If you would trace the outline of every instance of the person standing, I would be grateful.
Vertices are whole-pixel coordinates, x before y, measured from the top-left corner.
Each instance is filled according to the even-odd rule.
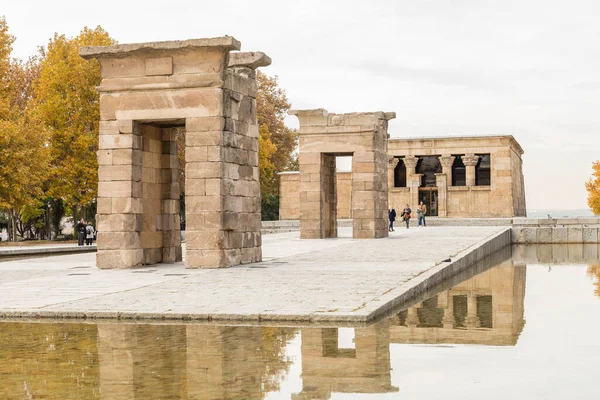
[[[409,224],[412,210],[410,208],[408,204],[407,203],[401,215],[402,219],[406,222],[406,228],[409,229]]]
[[[388,210],[389,222],[389,230],[390,232],[394,231],[393,225],[397,215],[395,210],[393,207]]]
[[[83,246],[84,244],[85,239],[86,235],[86,224],[83,218],[82,218],[79,223],[76,224],[76,229],[78,240],[78,246]]]
[[[92,244],[94,237],[94,229],[91,222],[88,222],[86,229],[86,245],[92,245]]]
[[[425,204],[421,201],[417,208],[418,220],[418,226],[421,227],[421,226],[426,227],[426,221],[425,217],[427,212],[427,208]]]

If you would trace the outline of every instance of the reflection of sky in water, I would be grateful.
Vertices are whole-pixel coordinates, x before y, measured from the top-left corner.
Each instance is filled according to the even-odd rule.
[[[425,301],[411,305],[414,326],[410,329],[410,318],[393,317],[370,328],[301,328],[287,332],[288,344],[283,349],[275,343],[281,332],[270,328],[179,325],[41,324],[0,324],[0,373],[3,383],[0,387],[0,398],[46,395],[56,399],[77,382],[72,399],[84,394],[90,398],[115,399],[154,395],[148,398],[183,398],[209,394],[215,399],[228,395],[236,398],[295,399],[329,398],[334,399],[576,399],[597,398],[595,382],[600,361],[600,299],[595,294],[595,276],[588,265],[549,265],[513,263],[509,260],[465,280]],[[452,296],[474,295],[486,300],[471,304],[488,308],[490,294],[494,312],[493,329],[461,326],[444,317]],[[261,394],[261,384],[280,376],[279,391]],[[525,283],[524,311],[525,323],[522,331],[520,313]],[[351,388],[360,388],[364,393],[339,393]],[[221,382],[223,387],[205,386],[206,382]],[[446,327],[422,329],[423,324]],[[274,370],[279,372],[270,378],[264,377]],[[446,313],[456,319],[456,311]]]

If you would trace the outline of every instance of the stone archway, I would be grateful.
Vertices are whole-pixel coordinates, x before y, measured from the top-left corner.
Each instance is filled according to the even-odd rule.
[[[336,172],[335,157],[352,155],[351,212],[353,219],[353,238],[380,238],[388,236],[388,186],[387,179],[388,161],[387,148],[388,136],[387,129],[389,120],[395,118],[395,113],[389,112],[330,114],[323,108],[313,110],[293,110],[288,113],[297,116],[300,123],[299,135],[300,205],[300,222],[301,238],[322,238],[337,237],[336,192]]]
[[[80,54],[84,59],[98,59],[101,67],[100,110],[98,212],[98,243],[97,264],[98,268],[131,268],[145,264],[181,262],[176,143],[173,127],[186,127],[186,268],[214,268],[261,261],[261,222],[258,165],[258,128],[256,120],[256,93],[255,68],[270,65],[270,59],[262,53],[236,53],[231,51],[240,49],[240,43],[231,36],[213,38],[81,48]]]

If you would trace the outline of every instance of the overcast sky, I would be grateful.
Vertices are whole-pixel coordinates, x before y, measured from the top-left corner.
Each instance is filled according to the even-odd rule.
[[[311,1],[151,1],[13,1],[3,0],[0,13],[6,16],[11,33],[17,37],[13,55],[22,59],[31,55],[57,31],[73,37],[85,26],[101,25],[120,43],[183,39],[231,35],[242,42],[242,50],[264,50],[273,60],[273,65],[262,71],[278,76],[294,108],[325,108],[332,112],[395,111],[398,117],[389,124],[391,137],[490,134],[513,134],[524,149],[524,169],[528,210],[555,208],[587,208],[584,181],[590,177],[592,161],[600,159],[600,0],[483,0]],[[298,121],[291,116],[288,121],[293,127]]]

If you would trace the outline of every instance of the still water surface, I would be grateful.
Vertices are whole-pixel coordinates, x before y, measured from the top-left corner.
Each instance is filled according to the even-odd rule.
[[[172,325],[110,323],[76,324],[0,322],[0,399],[393,399],[599,399],[597,384],[600,368],[600,261],[597,246],[529,246],[507,249],[379,322],[367,327],[270,327],[191,324]]]

